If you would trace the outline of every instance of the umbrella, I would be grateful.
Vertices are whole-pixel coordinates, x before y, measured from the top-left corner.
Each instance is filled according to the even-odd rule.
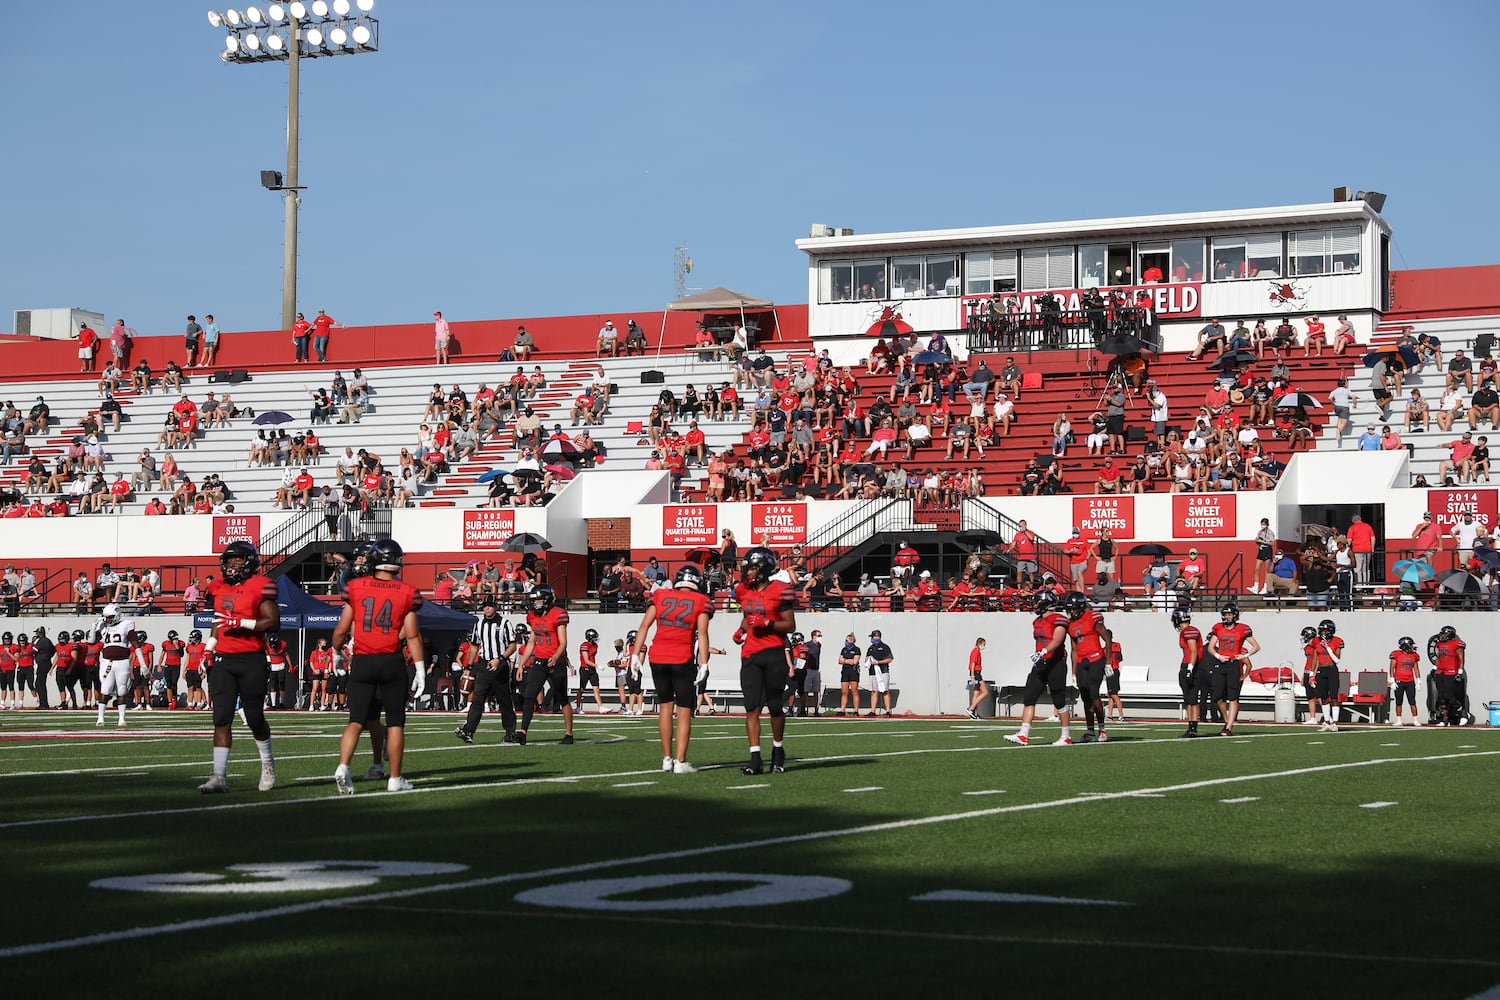
[[[1095,349],[1100,353],[1106,355],[1123,356],[1140,353],[1151,348],[1146,342],[1132,335],[1118,334],[1106,336],[1100,340]]]
[[[1362,357],[1362,362],[1365,367],[1372,368],[1383,359],[1388,363],[1397,362],[1403,367],[1412,367],[1418,364],[1419,360],[1417,353],[1410,348],[1404,347],[1400,348],[1388,348],[1369,352]]]
[[[256,425],[277,425],[285,423],[292,422],[294,418],[286,412],[273,410],[264,412],[259,414],[253,419],[252,423]]]
[[[1174,555],[1173,551],[1167,546],[1157,543],[1144,543],[1133,546],[1126,554],[1132,556],[1169,556]]]
[[[923,365],[930,364],[943,365],[952,363],[952,356],[940,351],[923,351],[915,354],[912,358],[913,363]]]
[[[521,532],[513,535],[500,546],[502,551],[517,553],[539,553],[547,551],[553,546],[542,536],[533,532]]]
[[[1258,360],[1257,355],[1252,352],[1240,350],[1227,352],[1208,365],[1208,369],[1218,369],[1225,370],[1236,367],[1253,364]]]
[[[509,474],[508,470],[500,469],[492,469],[484,473],[477,477],[476,482],[481,484],[488,483],[501,478]]]
[[[521,468],[514,471],[513,476],[519,484],[523,482],[538,482],[544,478],[543,474],[539,469],[525,468]]]
[[[1439,591],[1466,597],[1477,597],[1482,593],[1483,589],[1478,579],[1472,575],[1467,570],[1459,569],[1448,572],[1438,580],[1438,587]]]
[[[1476,559],[1487,568],[1492,570],[1500,569],[1500,550],[1476,545],[1473,551]]]
[[[1311,537],[1325,538],[1335,534],[1337,530],[1324,524],[1307,523],[1299,526],[1299,530],[1304,538]]]
[[[1000,544],[1004,540],[998,532],[989,529],[973,528],[960,531],[955,535],[955,541],[962,546],[974,548],[981,548]]]
[[[1314,397],[1309,394],[1298,391],[1285,394],[1276,400],[1276,408],[1292,408],[1301,409],[1322,407],[1322,403]]]
[[[861,462],[850,465],[847,473],[861,477],[878,475],[878,469],[873,463],[865,462]]]
[[[558,438],[553,438],[544,445],[541,455],[545,458],[570,458],[578,453],[578,449],[572,442]]]
[[[560,480],[566,481],[576,477],[577,472],[571,465],[555,464],[551,464],[544,467],[547,471],[552,473],[554,477]]]
[[[687,561],[703,565],[707,565],[711,560],[719,558],[719,554],[717,550],[706,547],[696,547],[688,551],[684,557]]]
[[[913,328],[897,313],[890,307],[885,307],[879,319],[866,330],[865,335],[893,338],[914,332]]]
[[[1049,453],[1035,454],[1033,461],[1036,467],[1043,470],[1047,469],[1057,460],[1055,456]]]
[[[1405,559],[1396,561],[1392,570],[1402,579],[1412,582],[1419,582],[1424,579],[1432,579],[1435,575],[1433,568],[1425,560],[1415,559]]]

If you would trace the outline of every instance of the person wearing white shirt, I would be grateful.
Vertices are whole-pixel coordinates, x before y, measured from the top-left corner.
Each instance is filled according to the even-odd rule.
[[[1336,439],[1337,444],[1341,445],[1344,437],[1350,426],[1352,409],[1357,401],[1347,384],[1347,380],[1340,378],[1336,387],[1329,394],[1329,401],[1337,418]]]
[[[343,485],[346,474],[354,479],[359,478],[360,462],[358,457],[350,447],[346,447],[345,452],[336,460],[337,485]]]
[[[1441,395],[1435,417],[1435,421],[1442,430],[1446,432],[1451,431],[1453,422],[1461,413],[1463,409],[1463,395],[1456,387],[1450,385]]]
[[[1148,380],[1147,387],[1154,433],[1159,447],[1165,445],[1166,431],[1170,409],[1167,397],[1154,380]]]
[[[1461,519],[1454,524],[1450,532],[1455,541],[1457,561],[1461,565],[1467,562],[1473,555],[1474,544],[1481,531],[1481,526],[1477,523],[1473,511],[1464,513]]]
[[[1015,404],[1007,393],[1001,392],[997,396],[994,406],[995,421],[1000,425],[1002,434],[1008,434],[1013,421]]]

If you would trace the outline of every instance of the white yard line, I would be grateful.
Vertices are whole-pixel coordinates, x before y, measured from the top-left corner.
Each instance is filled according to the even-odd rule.
[[[104,932],[78,937],[0,948],[0,960],[215,927],[254,922],[339,907],[374,903],[561,877],[635,865],[645,865],[801,843],[835,839],[1102,802],[1131,797],[1160,794],[1375,766],[1475,759],[1500,755],[1499,751],[1382,759],[1313,766],[1266,773],[1239,775],[1124,791],[1110,795],[1074,797],[789,835],[655,853],[524,872],[505,874],[363,895],[339,897],[159,925]],[[890,756],[914,755],[925,751],[902,751]],[[321,801],[344,801],[343,797],[329,796]],[[734,789],[766,786],[728,786]],[[422,794],[426,789],[404,794]]]

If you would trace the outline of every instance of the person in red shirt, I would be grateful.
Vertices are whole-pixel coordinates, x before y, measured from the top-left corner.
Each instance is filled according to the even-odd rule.
[[[569,615],[566,609],[558,606],[554,589],[549,584],[537,584],[526,595],[528,639],[519,657],[523,701],[522,718],[515,737],[517,743],[525,746],[532,717],[544,685],[550,687],[550,699],[553,705],[560,706],[564,719],[565,733],[560,743],[564,745],[573,745],[573,707],[568,695],[569,662],[566,649]]]
[[[15,656],[16,648],[13,632],[0,633],[0,708],[8,709],[21,707],[20,701],[16,699],[17,662]]]
[[[1079,589],[1083,586],[1084,576],[1086,572],[1091,549],[1091,543],[1083,538],[1080,529],[1076,527],[1071,530],[1070,540],[1064,544],[1063,549],[1069,558],[1071,581],[1074,589]]]
[[[723,382],[719,392],[719,399],[722,411],[728,411],[735,420],[739,419],[742,402],[736,389],[727,382]]]
[[[1344,640],[1336,635],[1336,625],[1331,619],[1322,619],[1316,629],[1316,635],[1307,646],[1315,673],[1315,685],[1322,715],[1319,731],[1335,732],[1340,683],[1339,668],[1344,648]]]
[[[340,761],[333,778],[341,795],[353,795],[354,789],[349,766],[363,731],[378,724],[378,712],[383,706],[385,717],[385,754],[389,763],[388,792],[407,791],[413,786],[402,774],[406,706],[413,679],[402,651],[402,643],[410,654],[415,676],[415,698],[420,700],[425,688],[426,668],[425,651],[416,615],[424,602],[418,589],[398,578],[404,562],[404,550],[394,539],[382,538],[368,544],[366,551],[369,574],[350,578],[345,587],[343,612],[331,640],[336,651],[352,640],[347,689],[349,720],[340,739]]]
[[[1412,726],[1421,727],[1416,708],[1416,688],[1420,675],[1420,658],[1414,638],[1404,635],[1398,641],[1397,648],[1390,653],[1389,666],[1392,688],[1393,712],[1390,725],[1402,726],[1402,703],[1404,699],[1411,710]]]
[[[99,341],[99,335],[86,323],[82,323],[77,337],[78,347],[77,353],[80,360],[80,371],[88,372],[93,370],[96,348]]]
[[[734,635],[735,642],[741,645],[741,683],[746,709],[746,727],[750,760],[741,770],[745,775],[760,775],[764,770],[761,749],[761,713],[770,714],[773,743],[770,768],[773,774],[785,771],[784,726],[784,698],[789,672],[786,637],[795,630],[795,592],[789,584],[772,579],[780,569],[778,559],[769,548],[759,546],[746,551],[741,568],[741,582],[735,587],[735,597],[743,613],[742,624]]]
[[[1312,356],[1321,356],[1323,349],[1326,344],[1326,325],[1314,314],[1307,320],[1307,332],[1304,344],[1304,357],[1308,357],[1313,347],[1316,346],[1317,350]]]
[[[1109,647],[1109,665],[1106,671],[1106,691],[1107,695],[1106,718],[1117,718],[1120,722],[1124,721],[1123,704],[1120,695],[1120,672],[1123,662],[1122,648],[1120,642],[1112,640]]]
[[[313,344],[319,363],[327,363],[327,351],[331,328],[343,328],[343,324],[326,315],[325,310],[319,309],[318,314],[312,322],[313,332]]]
[[[328,709],[327,682],[332,672],[334,654],[327,638],[320,638],[315,649],[308,654],[308,666],[311,679],[310,706],[312,711],[320,711]]]
[[[295,348],[295,363],[302,364],[308,362],[310,338],[313,330],[313,324],[307,321],[303,313],[298,312],[292,327],[292,337]]]
[[[1061,734],[1055,745],[1072,745],[1066,694],[1068,618],[1057,606],[1057,599],[1051,590],[1041,590],[1034,597],[1033,636],[1036,649],[1030,659],[1030,667],[1023,692],[1023,707],[1021,727],[1017,733],[1006,734],[1004,740],[1025,746],[1030,744],[1030,733],[1036,706],[1044,689],[1048,691],[1061,724]]]
[[[1309,718],[1303,723],[1309,725],[1322,718],[1317,681],[1317,629],[1311,625],[1301,630],[1300,637],[1305,658],[1302,681],[1307,696]]]
[[[161,645],[158,666],[167,688],[168,708],[175,710],[178,706],[178,692],[181,676],[185,645],[176,630],[170,630]]]
[[[1020,588],[1025,589],[1035,586],[1039,567],[1037,537],[1027,526],[1027,521],[1023,519],[1018,522],[1018,529],[1006,550],[1015,558],[1017,575],[1015,584]]]
[[[684,437],[684,444],[685,454],[694,456],[699,465],[706,464],[706,438],[704,432],[699,428],[697,420],[690,420],[689,429]]]
[[[266,634],[277,630],[280,623],[276,583],[259,573],[260,557],[254,545],[245,540],[230,542],[220,555],[221,574],[207,588],[208,604],[213,610],[213,630],[207,645],[214,657],[209,678],[209,691],[213,709],[213,765],[211,777],[198,788],[204,794],[228,792],[227,770],[232,740],[231,724],[239,708],[254,738],[261,762],[260,791],[267,792],[276,786],[276,774],[270,728],[263,713],[267,686]]]
[[[1202,659],[1204,650],[1203,637],[1197,627],[1191,624],[1191,616],[1185,609],[1177,608],[1171,614],[1172,627],[1177,631],[1181,655],[1179,674],[1179,686],[1182,692],[1183,706],[1188,722],[1188,729],[1182,734],[1183,738],[1197,738],[1201,703],[1206,692],[1206,680],[1202,671]]]
[[[291,672],[289,666],[288,645],[278,632],[267,633],[266,642],[267,659],[270,669],[269,693],[270,709],[280,709],[285,707],[285,694],[288,676]]]
[[[1429,658],[1433,664],[1437,699],[1438,726],[1457,725],[1463,711],[1459,674],[1464,669],[1466,658],[1466,645],[1452,625],[1444,625],[1429,643]]]
[[[206,663],[205,659],[209,652],[200,630],[195,629],[189,632],[188,640],[183,649],[184,673],[184,682],[187,689],[187,709],[192,710],[199,710],[207,708],[208,704],[203,688],[203,675]]]
[[[1108,652],[1112,637],[1101,614],[1091,608],[1085,594],[1072,590],[1063,597],[1062,605],[1069,620],[1068,632],[1071,639],[1073,672],[1084,708],[1086,732],[1082,739],[1084,743],[1107,742],[1106,721],[1101,692],[1108,666]]]
[[[662,751],[662,770],[678,774],[693,774],[697,771],[687,760],[693,711],[697,698],[695,683],[698,670],[707,667],[710,653],[708,626],[713,613],[712,599],[707,595],[702,569],[688,562],[675,571],[672,588],[659,588],[651,593],[650,602],[636,631],[631,654],[637,663],[647,655],[647,636],[655,625],[649,647],[649,660],[659,705],[659,734]]]
[[[598,715],[603,713],[602,702],[597,662],[599,632],[591,628],[586,630],[584,640],[579,646],[580,666],[579,683],[574,710],[575,714],[584,714],[583,699],[586,689],[591,685]]]
[[[138,708],[142,707],[149,711],[153,708],[150,702],[150,692],[154,663],[155,644],[148,642],[144,631],[138,629],[134,635],[134,644],[131,651],[132,675],[135,697],[134,703]]]
[[[969,655],[968,664],[968,680],[966,686],[972,693],[970,704],[967,711],[969,718],[979,721],[978,709],[990,695],[982,674],[983,664],[983,651],[987,641],[982,637],[978,637]]]
[[[1209,695],[1217,703],[1224,720],[1224,726],[1219,735],[1232,737],[1239,706],[1239,697],[1243,680],[1250,668],[1250,658],[1261,650],[1249,626],[1240,621],[1240,611],[1237,604],[1228,603],[1221,610],[1221,621],[1212,627],[1209,634],[1210,649],[1214,656],[1209,675]]]
[[[213,504],[211,499],[206,493],[200,493],[194,498],[193,505],[193,512],[196,514],[208,514],[212,513]]]

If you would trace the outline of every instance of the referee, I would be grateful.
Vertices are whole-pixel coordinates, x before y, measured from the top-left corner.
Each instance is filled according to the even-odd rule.
[[[465,723],[454,731],[454,735],[466,743],[472,743],[487,700],[493,696],[499,704],[505,734],[504,743],[515,742],[516,716],[510,686],[511,658],[524,636],[507,641],[505,625],[499,616],[494,598],[486,598],[482,615],[474,627],[469,639],[471,649],[474,686]]]

